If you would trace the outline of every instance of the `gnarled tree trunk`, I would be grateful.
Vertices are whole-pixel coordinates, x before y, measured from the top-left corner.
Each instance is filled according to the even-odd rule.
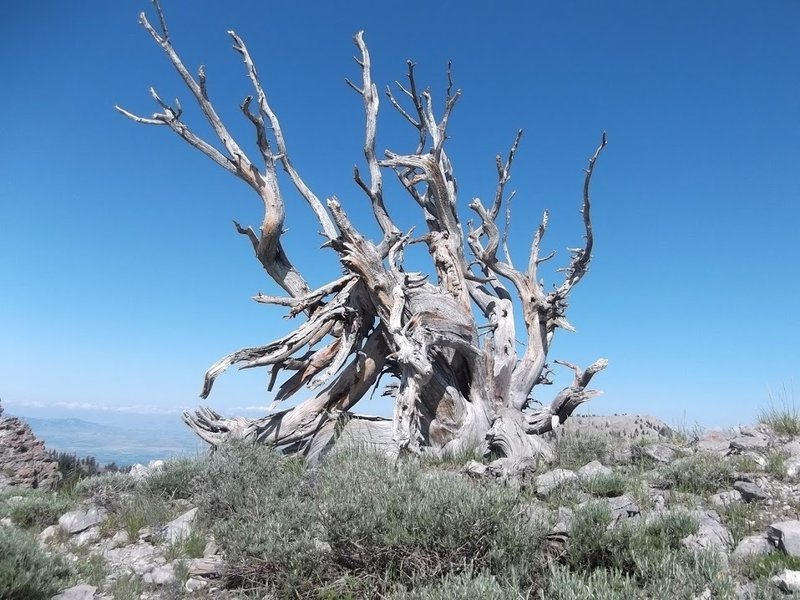
[[[226,418],[207,408],[184,414],[184,421],[204,440],[214,447],[230,436],[245,437],[310,456],[340,440],[379,444],[394,452],[454,452],[479,450],[516,460],[543,452],[536,436],[554,429],[597,392],[586,389],[594,375],[607,365],[602,358],[586,369],[555,360],[576,372],[573,384],[558,393],[550,406],[532,409],[528,407],[533,387],[547,383],[547,353],[557,328],[572,329],[565,317],[568,296],[587,271],[594,247],[589,188],[596,160],[606,144],[605,134],[586,168],[583,189],[584,244],[572,250],[563,281],[547,293],[536,272],[540,264],[554,256],[539,254],[549,218],[546,210],[536,231],[525,271],[513,267],[507,244],[509,211],[502,236],[497,221],[508,198],[506,188],[522,133],[518,133],[505,161],[497,156],[498,184],[489,207],[476,197],[468,204],[480,222],[465,229],[458,215],[456,176],[446,150],[448,121],[461,94],[449,82],[443,114],[436,116],[430,91],[418,92],[413,62],[407,62],[407,84],[386,92],[389,102],[414,130],[418,140],[415,153],[377,156],[375,147],[379,94],[372,80],[370,56],[361,31],[354,39],[359,52],[361,83],[346,82],[362,97],[366,121],[364,148],[368,178],[355,169],[354,180],[366,195],[384,236],[375,242],[358,233],[335,196],[323,204],[308,187],[292,163],[279,120],[270,105],[246,46],[233,30],[229,32],[254,90],[241,104],[242,113],[252,124],[261,165],[257,166],[232,137],[209,99],[203,67],[195,77],[186,69],[172,44],[160,5],[154,2],[160,25],[156,29],[142,12],[140,22],[171,61],[215,132],[219,143],[204,141],[183,121],[180,103],[170,107],[152,88],[150,93],[162,111],[145,119],[117,106],[121,113],[139,123],[165,126],[251,187],[263,203],[264,216],[258,231],[236,224],[237,231],[248,238],[265,271],[288,295],[254,297],[257,302],[283,306],[304,322],[288,335],[263,346],[238,350],[221,359],[207,370],[201,397],[207,398],[217,377],[230,367],[271,367],[270,391],[282,370],[294,373],[276,390],[275,402],[285,401],[307,387],[312,393],[290,409],[276,411],[258,419]],[[277,170],[283,169],[316,216],[329,249],[337,254],[346,274],[315,290],[310,289],[281,246],[285,209]],[[421,211],[428,230],[418,238],[399,230],[383,202],[383,174],[395,176]],[[355,415],[350,410],[377,385],[381,374],[389,374],[394,380],[384,391],[395,400],[392,420]],[[403,251],[409,244],[426,244],[437,281],[434,285],[425,274],[404,271]],[[521,309],[526,332],[525,352],[517,352],[514,314]]]

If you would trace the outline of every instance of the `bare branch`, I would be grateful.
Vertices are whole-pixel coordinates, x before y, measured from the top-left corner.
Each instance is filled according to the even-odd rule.
[[[227,32],[232,37],[234,50],[241,54],[247,70],[248,76],[255,90],[262,119],[266,119],[273,131],[280,160],[283,167],[298,191],[308,203],[317,217],[323,229],[324,234],[329,238],[336,237],[336,232],[329,215],[318,198],[305,183],[290,161],[285,141],[279,120],[269,104],[265,93],[258,77],[255,65],[244,42],[233,30]]]
[[[493,203],[489,213],[494,220],[499,213],[501,206],[505,187],[511,176],[511,167],[522,137],[523,131],[521,128],[516,135],[504,165],[499,154],[497,155],[496,160],[498,175],[498,182]]]
[[[573,256],[572,260],[566,271],[567,275],[564,282],[557,291],[557,295],[562,298],[566,297],[570,290],[585,275],[591,258],[593,246],[593,234],[591,218],[590,185],[596,161],[607,144],[607,136],[603,132],[600,144],[591,158],[585,173],[583,192],[583,205],[581,211],[583,217],[585,232],[585,246],[581,248],[572,250]]]
[[[166,124],[164,120],[153,118],[146,118],[138,116],[124,109],[118,105],[115,105],[114,108],[119,112],[128,118],[138,123],[153,125],[164,125]]]
[[[354,42],[361,52],[361,60],[356,60],[361,65],[363,86],[360,90],[354,84],[350,84],[363,98],[365,114],[365,134],[364,153],[369,169],[371,182],[368,188],[359,176],[357,168],[354,173],[356,181],[369,197],[374,215],[386,238],[393,237],[401,232],[389,217],[384,204],[382,185],[382,174],[378,162],[375,149],[376,143],[377,118],[379,106],[379,96],[376,85],[372,81],[370,56],[363,35],[364,31],[359,31],[354,38]]]

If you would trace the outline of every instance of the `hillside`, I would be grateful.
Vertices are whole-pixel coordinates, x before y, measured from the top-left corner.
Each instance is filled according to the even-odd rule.
[[[715,432],[675,432],[648,417],[583,417],[582,429],[561,429],[549,439],[556,458],[549,464],[531,464],[520,477],[506,478],[497,464],[468,457],[444,461],[410,460],[395,464],[363,449],[342,450],[311,466],[246,443],[225,447],[212,456],[175,460],[127,475],[112,474],[82,480],[72,490],[6,492],[0,499],[0,587],[8,598],[47,598],[66,588],[60,599],[272,598],[521,599],[778,599],[800,589],[800,422],[792,420]]]

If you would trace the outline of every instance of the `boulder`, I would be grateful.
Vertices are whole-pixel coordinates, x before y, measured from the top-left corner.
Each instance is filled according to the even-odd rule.
[[[469,476],[475,478],[481,478],[485,475],[487,470],[487,466],[475,460],[471,460],[470,462],[466,464],[464,468],[464,472]]]
[[[103,522],[107,517],[107,511],[101,507],[91,507],[72,511],[66,513],[59,518],[59,526],[65,531],[70,534],[74,534],[79,533]]]
[[[714,511],[689,511],[688,514],[697,522],[698,528],[697,532],[685,538],[681,541],[682,545],[686,548],[693,551],[713,550],[721,552],[728,552],[733,545],[733,539],[730,531],[721,522],[719,515]]]
[[[777,575],[772,577],[771,580],[776,586],[784,592],[789,593],[800,592],[800,571],[795,571],[786,569]]]
[[[96,587],[89,585],[78,585],[64,590],[60,593],[52,598],[52,600],[92,600],[97,590]]]
[[[542,497],[547,497],[556,489],[560,486],[574,481],[578,479],[577,475],[574,471],[559,468],[550,471],[535,478],[535,485],[536,493]]]
[[[177,581],[173,566],[169,564],[165,565],[159,566],[144,574],[142,579],[145,583],[157,586],[161,586],[171,584]]]
[[[790,456],[784,461],[783,467],[786,477],[791,478],[798,478],[800,475],[800,454],[796,455]]]
[[[599,460],[594,460],[579,469],[577,473],[578,477],[583,481],[588,481],[595,477],[609,475],[614,471],[612,469],[601,464]]]
[[[772,544],[790,556],[800,557],[800,520],[791,520],[771,524],[767,531],[767,537]]]
[[[615,521],[619,521],[633,517],[640,514],[640,508],[636,502],[630,497],[627,495],[622,495],[622,496],[606,499]]]
[[[741,480],[734,482],[734,489],[740,493],[745,502],[764,501],[769,499],[769,495],[761,488],[756,484],[748,481]]]
[[[185,582],[184,587],[188,593],[192,593],[201,590],[209,585],[208,581],[201,579],[191,577]]]
[[[727,454],[730,449],[730,445],[731,441],[734,437],[733,433],[729,431],[708,431],[699,439],[696,445],[697,450],[705,452],[720,454]]]
[[[733,556],[740,558],[761,556],[768,554],[775,549],[764,536],[747,536],[740,541],[733,552]]]
[[[164,536],[165,540],[171,543],[181,542],[191,535],[194,520],[198,510],[197,508],[192,508],[166,525],[164,529]]]
[[[41,544],[45,544],[49,541],[57,536],[60,529],[59,525],[50,525],[37,535],[37,539]]]
[[[731,449],[735,451],[742,452],[750,451],[761,452],[765,451],[769,448],[771,440],[769,435],[755,429],[749,428],[742,428],[740,435],[731,440],[730,445]]]
[[[795,439],[783,445],[781,449],[784,453],[790,457],[800,456],[800,439]]]
[[[712,495],[709,499],[712,504],[721,507],[726,507],[743,502],[743,498],[741,493],[735,489],[728,491],[722,492]]]
[[[670,463],[681,455],[679,448],[673,444],[659,443],[655,443],[639,447],[634,453],[638,459],[647,458],[661,464],[666,464]]]

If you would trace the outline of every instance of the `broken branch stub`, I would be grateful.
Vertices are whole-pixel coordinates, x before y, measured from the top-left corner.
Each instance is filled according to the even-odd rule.
[[[281,372],[292,373],[280,384],[274,402],[286,401],[308,388],[307,397],[292,406],[257,419],[227,418],[206,407],[184,415],[184,422],[213,447],[232,437],[248,438],[311,457],[335,443],[371,443],[388,451],[441,454],[480,450],[518,461],[548,452],[538,436],[557,427],[596,392],[586,388],[594,375],[608,364],[602,359],[585,369],[557,360],[575,372],[575,382],[557,394],[549,407],[528,409],[533,387],[547,382],[547,356],[557,328],[573,329],[565,317],[568,295],[587,272],[594,247],[589,191],[595,164],[606,145],[606,134],[587,164],[581,210],[584,228],[583,245],[573,251],[562,282],[546,292],[536,267],[554,255],[541,252],[549,214],[546,210],[534,235],[525,271],[514,268],[508,244],[513,193],[506,192],[523,133],[518,131],[505,159],[497,155],[497,183],[488,209],[477,196],[468,203],[479,219],[477,227],[461,225],[455,173],[447,151],[447,129],[462,92],[454,90],[450,65],[443,113],[437,116],[432,92],[419,90],[412,61],[407,63],[407,83],[386,90],[391,105],[416,133],[416,149],[410,155],[388,150],[379,159],[376,148],[379,96],[363,31],[354,36],[361,83],[347,82],[364,102],[364,170],[354,167],[354,183],[364,194],[383,237],[373,242],[356,229],[336,197],[323,203],[304,181],[290,154],[283,130],[245,43],[233,30],[228,32],[244,65],[250,88],[240,106],[242,115],[252,125],[260,166],[254,163],[223,122],[210,97],[203,67],[194,78],[175,49],[159,1],[154,0],[158,29],[142,13],[140,23],[169,58],[217,138],[205,141],[186,123],[178,100],[173,108],[151,90],[159,112],[144,118],[118,106],[119,113],[140,124],[163,125],[251,188],[262,203],[263,217],[257,229],[235,223],[237,231],[249,239],[256,257],[271,280],[288,295],[256,294],[254,301],[288,308],[288,317],[303,320],[292,332],[266,345],[231,352],[207,370],[201,396],[207,399],[217,378],[230,367],[270,369],[270,391]],[[312,291],[283,248],[285,206],[280,171],[310,207],[325,239],[324,250],[336,252],[344,272]],[[403,189],[421,209],[426,232],[414,239],[393,221],[384,196],[383,175],[388,170],[397,177]],[[382,387],[391,404],[392,417],[364,417],[350,410],[380,384],[382,374],[391,377]],[[408,273],[403,267],[403,250],[409,243],[425,242],[430,258],[430,273]],[[520,311],[526,332],[523,351],[517,351],[515,313]]]

